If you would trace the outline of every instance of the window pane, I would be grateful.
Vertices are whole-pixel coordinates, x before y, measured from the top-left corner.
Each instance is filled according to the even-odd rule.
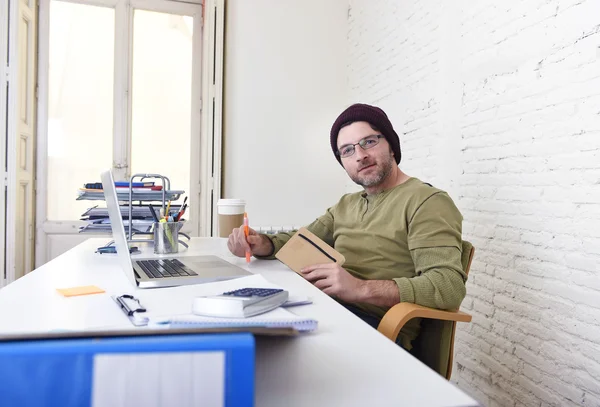
[[[48,220],[76,220],[94,202],[86,201],[76,201],[77,189],[87,182],[97,182],[103,169],[111,168],[112,162],[113,104],[114,40],[114,9],[56,1],[50,1],[49,57],[49,111],[48,134]]]
[[[172,189],[183,189],[189,195],[190,187],[190,154],[192,66],[192,17],[140,10],[134,10],[133,41],[132,100],[132,130],[131,169],[132,173],[157,173],[170,177]],[[185,217],[189,219],[189,211]]]

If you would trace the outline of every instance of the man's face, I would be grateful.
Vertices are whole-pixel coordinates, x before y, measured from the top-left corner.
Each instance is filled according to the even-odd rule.
[[[389,144],[385,138],[381,137],[378,144],[371,148],[365,150],[360,146],[356,144],[354,154],[348,157],[341,158],[342,163],[350,178],[356,183],[364,187],[373,187],[382,183],[392,171],[395,161],[394,156]],[[372,128],[368,122],[355,122],[350,125],[344,127],[339,131],[337,143],[338,151],[346,145],[358,143],[366,137],[377,135],[381,135],[382,133]]]

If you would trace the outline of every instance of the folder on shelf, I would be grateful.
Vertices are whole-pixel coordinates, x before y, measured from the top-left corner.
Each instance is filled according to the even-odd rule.
[[[129,187],[130,185],[135,188],[136,187],[151,187],[155,186],[155,182],[135,182],[131,183],[126,181],[116,181],[115,184],[116,187]],[[94,182],[92,183],[85,183],[83,187],[83,188],[90,189],[98,189],[102,190],[103,186],[101,182]]]
[[[116,181],[115,184],[116,187],[129,187],[130,185],[133,187],[148,187],[155,186],[155,182],[135,182],[131,183],[127,181]]]

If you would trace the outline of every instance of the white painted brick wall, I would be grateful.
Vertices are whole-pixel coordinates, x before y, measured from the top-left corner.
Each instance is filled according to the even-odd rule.
[[[473,314],[473,322],[458,327],[453,382],[487,406],[600,406],[600,0],[512,0],[508,1],[378,0],[350,0],[348,50],[349,103],[357,101],[377,104],[387,112],[401,136],[404,171],[449,191],[464,215],[464,237],[477,246],[463,309]]]

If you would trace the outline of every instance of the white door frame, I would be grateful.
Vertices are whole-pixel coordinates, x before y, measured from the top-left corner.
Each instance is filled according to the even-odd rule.
[[[9,50],[9,59],[12,70],[9,93],[11,100],[9,108],[15,108],[9,115],[9,125],[13,122],[14,130],[8,132],[7,155],[8,180],[7,197],[7,251],[10,247],[7,263],[7,277],[9,283],[33,270],[34,264],[35,180],[36,109],[37,33],[37,2],[33,0],[13,1],[10,11],[17,22],[14,28],[11,23],[11,30],[14,34],[10,40],[12,44]],[[11,88],[14,96],[14,105],[11,96]]]
[[[129,169],[123,157],[130,157],[130,151],[129,138],[115,136],[119,134],[130,134],[131,95],[128,88],[131,81],[131,49],[132,33],[128,32],[127,23],[132,17],[131,9],[135,8],[196,16],[199,9],[199,18],[194,18],[194,28],[193,49],[201,51],[194,54],[192,72],[193,93],[192,91],[191,122],[192,139],[191,148],[191,181],[190,201],[196,197],[196,204],[190,206],[191,216],[194,221],[189,230],[195,236],[211,236],[210,221],[216,217],[216,197],[220,197],[221,153],[222,60],[223,48],[224,0],[208,0],[205,6],[208,11],[215,7],[216,13],[209,13],[203,18],[199,0],[189,0],[185,3],[168,0],[66,0],[76,3],[97,5],[115,8],[115,47],[114,140],[113,157],[121,157],[120,161],[113,163],[115,175],[128,175]],[[37,170],[38,184],[36,214],[36,268],[47,261],[47,236],[51,234],[78,234],[78,227],[83,223],[76,221],[47,221],[47,144],[48,122],[49,10],[50,0],[40,0],[39,23],[39,61],[38,80],[39,86],[38,119]],[[202,103],[212,97],[215,101],[215,127],[203,106],[210,105],[212,114],[212,103]],[[214,29],[221,30],[219,50],[215,53]],[[212,59],[206,57],[218,57],[217,64],[213,64]],[[211,81],[213,77],[218,79],[217,85]],[[215,14],[220,21],[215,23]]]
[[[199,156],[204,165],[200,165],[200,180],[209,180],[199,185],[198,193],[201,198],[201,211],[198,236],[217,236],[217,201],[221,197],[222,161],[222,127],[224,40],[225,22],[225,0],[206,0],[205,5],[205,33],[203,45],[202,90],[202,136]],[[202,229],[200,225],[207,225]]]
[[[17,100],[18,88],[18,65],[19,65],[17,48],[18,34],[18,6],[17,1],[13,0],[9,0],[9,30],[8,37],[9,43],[8,56],[8,60],[10,64],[7,68],[8,87],[7,110],[7,116],[6,121],[7,125],[6,140],[6,157],[5,168],[10,170],[11,166],[15,161],[14,157],[11,157],[11,151],[14,152],[15,136],[17,130],[18,98]],[[4,188],[6,198],[5,209],[6,216],[0,214],[5,220],[5,246],[6,248],[4,261],[6,280],[7,285],[15,280],[14,241],[8,237],[15,235],[15,223],[14,216],[10,216],[14,211],[14,197],[11,191],[15,191],[16,187],[16,180],[13,173],[11,177],[10,171],[3,170],[4,174],[5,190]]]
[[[16,261],[15,256],[16,244],[15,240],[16,228],[17,181],[16,167],[18,158],[16,146],[20,138],[18,134],[19,128],[19,99],[20,87],[19,78],[20,66],[19,53],[20,49],[19,42],[19,28],[21,16],[21,5],[19,0],[8,0],[9,6],[8,19],[9,23],[8,42],[8,57],[9,65],[6,69],[8,84],[8,95],[7,108],[5,144],[6,148],[5,153],[6,158],[5,167],[8,171],[2,170],[4,182],[6,201],[3,205],[5,210],[0,214],[5,223],[5,234],[3,238],[5,245],[3,264],[6,277],[5,285],[12,282],[17,278],[15,274]],[[22,15],[35,24],[35,9],[31,11],[24,11]],[[25,90],[27,97],[33,97],[33,88]],[[35,53],[35,49],[30,51],[28,58]],[[26,234],[34,231],[22,231]],[[35,35],[35,31],[27,35]],[[29,118],[35,120],[33,116]]]
[[[0,274],[0,288],[6,284],[7,271],[5,265],[5,244],[6,222],[5,215],[6,204],[4,194],[6,190],[6,175],[5,171],[6,165],[5,161],[7,132],[6,134],[7,116],[7,80],[8,70],[5,61],[7,61],[8,44],[9,38],[7,29],[9,20],[8,9],[8,0],[0,0],[0,136],[0,175],[0,267],[4,270]]]

